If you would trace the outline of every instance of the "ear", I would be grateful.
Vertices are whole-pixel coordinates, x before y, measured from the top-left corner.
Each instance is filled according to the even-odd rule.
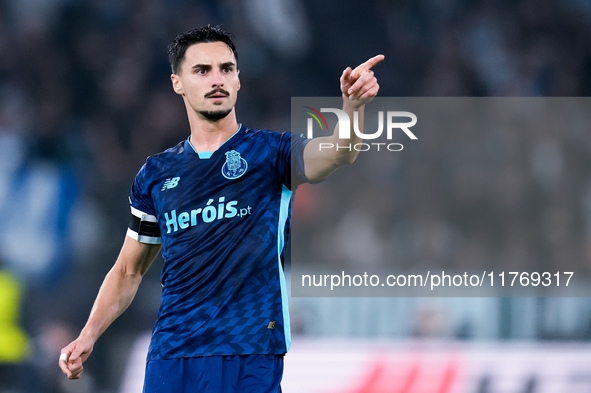
[[[184,95],[184,92],[182,84],[180,77],[176,74],[171,74],[171,79],[174,92],[180,95]]]
[[[237,70],[238,83],[237,90],[240,90],[241,85],[240,82],[239,76],[240,70]]]

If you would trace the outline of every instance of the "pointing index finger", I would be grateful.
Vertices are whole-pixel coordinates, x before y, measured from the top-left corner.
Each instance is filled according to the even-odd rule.
[[[360,68],[363,68],[364,70],[368,70],[378,63],[384,60],[385,56],[381,54],[379,54],[369,59],[365,62],[360,65]]]

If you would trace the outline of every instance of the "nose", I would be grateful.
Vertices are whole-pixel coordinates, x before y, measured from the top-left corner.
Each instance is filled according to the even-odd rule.
[[[212,87],[222,87],[224,86],[224,82],[221,71],[219,70],[214,70],[216,71],[212,71],[212,79],[211,84],[212,82]]]

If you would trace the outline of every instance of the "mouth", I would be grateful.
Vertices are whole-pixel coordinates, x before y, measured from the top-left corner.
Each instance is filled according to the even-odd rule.
[[[226,91],[221,89],[217,89],[205,95],[205,98],[212,99],[220,99],[225,98],[229,96],[229,93]]]

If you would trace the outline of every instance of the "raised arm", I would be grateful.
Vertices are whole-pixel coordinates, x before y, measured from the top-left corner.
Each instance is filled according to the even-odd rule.
[[[328,137],[318,137],[311,140],[306,146],[304,154],[305,175],[310,182],[317,182],[322,180],[339,167],[353,162],[359,153],[354,149],[320,149],[321,143],[336,145],[345,143],[354,145],[362,141],[353,131],[353,113],[357,110],[359,117],[359,131],[363,132],[364,114],[365,104],[371,101],[378,94],[379,86],[371,68],[385,58],[382,54],[371,58],[354,69],[347,67],[340,78],[340,84],[343,100],[343,109],[351,120],[350,139],[343,140],[339,139],[339,129],[338,122],[332,135]]]
[[[153,245],[138,242],[127,235],[119,255],[114,265],[105,277],[93,306],[88,320],[77,339],[65,347],[61,351],[59,363],[60,368],[69,379],[78,379],[83,371],[83,363],[89,356],[93,349],[94,344],[97,340],[113,321],[128,308],[136,293],[143,276],[160,250],[161,245]]]

